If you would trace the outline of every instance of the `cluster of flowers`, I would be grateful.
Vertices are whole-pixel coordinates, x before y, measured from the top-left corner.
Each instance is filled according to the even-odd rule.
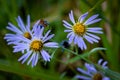
[[[49,42],[52,37],[53,39],[54,34],[50,34],[51,30],[48,30],[44,35],[44,29],[48,24],[46,21],[42,20],[43,19],[37,21],[32,27],[30,24],[30,17],[28,14],[27,20],[27,24],[25,25],[19,15],[18,18],[16,20],[18,24],[18,27],[17,27],[11,23],[8,23],[7,29],[15,33],[11,34],[10,33],[5,35],[4,39],[6,39],[9,45],[12,44],[13,44],[13,49],[14,47],[13,53],[20,52],[22,53],[22,56],[17,60],[22,62],[22,64],[26,62],[27,62],[27,65],[30,65],[30,63],[32,67],[36,66],[37,63],[39,59],[42,59],[44,61],[50,61],[51,57],[49,53],[45,50],[47,48],[45,47],[53,48],[57,48],[59,47],[58,43],[54,42]],[[63,20],[63,24],[67,29],[63,32],[68,32],[68,34],[67,36],[69,44],[73,43],[78,46],[81,50],[83,50],[87,49],[87,47],[85,43],[85,40],[92,44],[95,42],[96,42],[97,44],[100,39],[101,38],[95,35],[96,34],[100,34],[104,33],[100,30],[102,30],[102,28],[96,27],[92,28],[87,26],[98,22],[102,19],[98,18],[96,18],[100,15],[96,14],[92,16],[86,20],[87,16],[88,16],[88,12],[80,16],[76,22],[73,15],[73,11],[72,10],[69,14],[70,22],[71,20],[72,24],[68,23],[67,21]],[[78,75],[75,77],[80,79],[87,80],[110,80],[108,79],[110,78],[106,77],[95,69],[94,65],[93,65],[86,63],[85,66],[87,69],[87,71],[85,71],[80,68],[78,68],[78,72],[79,71],[83,73],[90,77],[87,77]],[[104,68],[106,68],[106,62],[104,62],[102,66]],[[102,60],[99,60],[99,64],[101,64]],[[99,79],[95,76],[97,76],[101,79]]]
[[[11,23],[7,23],[10,25],[6,28],[14,32],[14,34],[6,34],[6,36],[4,37],[8,42],[8,44],[13,44],[14,46],[13,45],[14,51],[12,52],[21,52],[23,53],[23,57],[22,55],[18,60],[18,61],[22,61],[22,64],[28,60],[27,64],[28,66],[31,62],[31,64],[32,67],[36,66],[36,65],[38,61],[38,59],[43,58],[44,61],[50,61],[51,56],[49,55],[47,51],[43,50],[47,47],[54,48],[58,48],[58,43],[54,42],[50,42],[47,40],[50,40],[54,35],[55,34],[50,34],[51,30],[50,30],[45,34],[43,36],[43,33],[45,25],[47,25],[46,21],[40,20],[37,21],[32,27],[32,28],[31,30],[30,23],[30,17],[28,14],[27,21],[27,25],[25,26],[21,18],[18,15],[17,21],[19,28],[18,28],[12,24]]]

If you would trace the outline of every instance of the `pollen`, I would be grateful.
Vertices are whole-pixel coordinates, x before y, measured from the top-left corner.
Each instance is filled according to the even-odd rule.
[[[34,51],[40,51],[43,47],[43,42],[39,40],[35,40],[33,41],[32,41],[30,45],[30,49]]]
[[[31,39],[31,36],[29,32],[25,32],[23,35],[25,38],[30,39]]]
[[[102,80],[102,75],[100,73],[96,73],[93,77],[93,80]]]
[[[77,22],[77,23],[73,25],[73,30],[75,33],[76,34],[80,36],[83,36],[86,30],[84,25],[81,23]]]

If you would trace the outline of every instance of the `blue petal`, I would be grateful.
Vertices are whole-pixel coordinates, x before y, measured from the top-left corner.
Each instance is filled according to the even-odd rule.
[[[102,59],[101,58],[98,62],[98,63],[100,66],[103,60],[104,59]]]
[[[83,25],[88,25],[96,23],[100,21],[102,19],[96,19],[94,20],[89,22]]]
[[[88,30],[99,31],[103,29],[99,27],[95,27],[93,28],[87,28]]]
[[[102,80],[110,80],[110,78],[108,77],[103,77]]]
[[[31,57],[27,63],[28,66],[32,61],[35,55],[34,52]]]
[[[104,61],[102,65],[103,69],[105,67],[108,67],[106,66],[108,62],[106,61],[105,62]]]
[[[40,31],[38,32],[40,32],[39,37],[40,38],[44,37],[43,36],[42,33],[43,35],[44,27],[42,27]]]
[[[80,16],[78,20],[80,23],[84,23],[83,22],[88,15],[88,12],[86,12],[86,13]]]
[[[18,16],[17,21],[20,28],[23,32],[26,32],[26,29],[24,24],[20,16]]]
[[[75,37],[74,33],[73,35],[72,33],[69,38],[69,43],[70,45],[73,41]]]
[[[26,27],[28,31],[30,28],[30,15],[28,15],[27,18],[27,27]]]
[[[28,52],[18,59],[18,61],[24,60],[22,62],[22,64],[28,59],[32,52],[30,51]]]
[[[39,19],[33,26],[32,32],[36,32],[37,27],[39,24]]]
[[[55,35],[53,34],[50,35],[46,38],[42,41],[45,42],[50,39]]]
[[[72,30],[71,30],[67,29],[69,30],[64,30],[64,32],[72,32]]]
[[[65,24],[63,24],[66,28],[71,29],[72,29],[72,27]]]
[[[21,32],[17,27],[16,29],[16,25],[15,27],[13,24],[9,23],[8,22],[9,26],[7,26],[7,30],[8,29],[18,34],[22,34],[24,32]]]
[[[85,80],[92,80],[92,78],[85,76],[80,75],[76,75],[75,78]]]
[[[100,40],[101,39],[97,36],[93,34],[87,33],[86,34],[96,39]]]
[[[63,20],[63,23],[67,25],[72,27],[72,25],[67,22],[68,21]]]
[[[73,34],[75,33],[71,32],[69,34],[68,32],[67,38],[68,38]]]
[[[36,65],[38,61],[38,58],[39,54],[37,52],[35,60],[35,64],[33,65]]]
[[[89,32],[101,34],[104,33],[102,31],[90,30],[88,28],[87,32]]]
[[[71,10],[70,14],[69,12],[69,17],[73,24],[75,24],[74,16],[73,15],[73,11]]]
[[[88,37],[90,36],[85,35],[84,37],[87,41],[91,43],[95,42],[98,43],[98,42],[99,41],[94,38]]]
[[[98,14],[92,16],[86,21],[85,22],[84,24],[86,24],[90,22],[99,16]]]
[[[43,40],[48,37],[48,36],[51,31],[50,29],[48,32],[47,30],[47,32],[43,38]]]
[[[45,61],[50,61],[51,56],[50,58],[50,56],[46,51],[42,50],[41,53],[42,56]]]
[[[78,40],[78,36],[76,35],[75,34],[74,40],[74,44],[77,44]]]
[[[83,74],[90,76],[92,75],[88,72],[80,68],[77,68],[77,70]]]
[[[58,48],[58,43],[54,42],[47,42],[49,43],[45,43],[44,46],[47,47],[52,47],[50,48],[54,47],[52,48]]]
[[[82,37],[78,37],[78,45],[82,50],[87,49],[87,47]]]
[[[34,53],[34,56],[32,60],[32,67],[34,67],[35,66],[35,62],[37,53]]]

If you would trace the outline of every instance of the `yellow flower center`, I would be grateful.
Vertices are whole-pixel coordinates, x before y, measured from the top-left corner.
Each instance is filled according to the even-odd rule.
[[[93,77],[93,80],[102,80],[102,75],[100,73],[96,73]]]
[[[31,36],[29,32],[25,32],[23,35],[25,38],[30,39],[31,39]]]
[[[77,22],[77,23],[73,25],[73,30],[77,35],[82,36],[83,36],[86,30],[84,25],[81,23]]]
[[[34,50],[35,51],[40,51],[43,47],[43,42],[39,40],[36,40],[32,41],[30,45],[30,49]]]

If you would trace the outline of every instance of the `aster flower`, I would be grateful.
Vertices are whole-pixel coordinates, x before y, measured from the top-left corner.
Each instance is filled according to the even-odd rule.
[[[31,33],[30,26],[30,17],[28,14],[27,19],[27,23],[26,27],[22,20],[20,16],[18,16],[18,18],[16,20],[18,24],[18,27],[9,22],[7,28],[9,30],[13,32],[13,34],[9,34],[11,33],[5,35],[4,40],[5,38],[8,42],[8,44],[14,44],[16,42],[20,42],[20,40],[18,39],[20,35],[24,36],[26,38],[31,39],[32,31]],[[16,39],[17,39],[17,40],[16,41]]]
[[[19,36],[19,40],[23,41],[21,43],[15,42],[14,51],[12,52],[16,52],[23,51],[23,49],[25,53],[18,59],[18,61],[22,61],[22,64],[27,61],[28,61],[27,64],[28,66],[31,62],[32,67],[34,67],[37,63],[39,58],[43,58],[44,61],[50,61],[51,56],[49,55],[47,51],[43,50],[47,47],[52,48],[58,48],[58,44],[55,42],[48,42],[48,40],[49,40],[55,35],[53,34],[49,35],[50,31],[50,30],[43,36],[44,27],[40,28],[40,24],[39,26],[33,26],[33,34],[30,35],[32,35],[31,39],[26,38],[22,36]]]
[[[16,42],[22,42],[19,40],[19,36],[21,35],[25,37],[26,38],[31,39],[33,31],[30,26],[30,17],[28,14],[27,19],[27,24],[25,25],[22,20],[20,16],[18,16],[18,18],[16,20],[18,24],[18,27],[9,22],[7,28],[9,30],[13,32],[13,34],[9,34],[11,33],[5,35],[4,39],[6,39],[9,45],[10,44],[14,44]],[[36,26],[40,25],[42,28],[42,26],[46,27],[48,25],[47,21],[46,21],[42,19],[40,20],[39,20],[32,26]]]
[[[85,75],[76,75],[75,78],[85,80],[110,80],[110,78],[105,76],[104,73],[105,72],[98,71],[93,64],[91,64],[85,63],[85,66],[87,70],[86,71],[80,68],[77,68],[77,70],[83,74]],[[107,61],[103,62],[103,61],[101,58],[98,62],[98,66],[99,65],[104,69],[108,68],[107,67],[106,64],[107,66]]]
[[[103,29],[98,27],[91,28],[87,27],[90,25],[98,22],[102,19],[96,17],[98,17],[98,14],[96,14],[92,16],[85,21],[86,17],[88,16],[88,12],[80,16],[77,22],[76,23],[73,15],[73,11],[72,10],[69,14],[69,17],[72,23],[73,24],[68,23],[67,21],[63,20],[63,24],[67,29],[63,32],[68,32],[67,38],[69,38],[69,43],[75,42],[73,43],[76,44],[83,50],[88,48],[87,47],[84,41],[85,38],[88,42],[93,44],[95,41],[97,44],[99,39],[100,41],[100,38],[94,34],[101,34],[104,32],[100,31]]]

